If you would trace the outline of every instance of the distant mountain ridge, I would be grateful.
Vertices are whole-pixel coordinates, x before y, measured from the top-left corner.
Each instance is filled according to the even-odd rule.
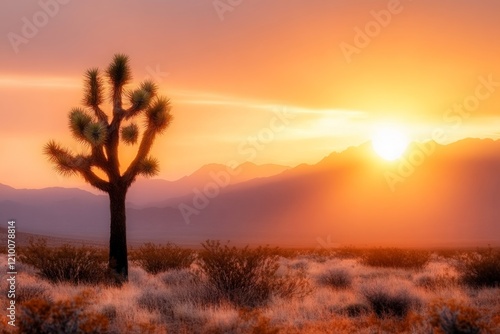
[[[220,164],[210,164],[202,167],[191,174],[174,181],[169,181],[158,179],[141,179],[135,182],[127,194],[127,200],[138,207],[159,206],[167,200],[173,198],[183,196],[192,193],[195,188],[203,188],[207,183],[214,182],[214,179],[221,173],[229,176],[228,183],[231,185],[243,182],[257,178],[268,177],[278,174],[290,168],[286,166],[271,164],[257,165],[253,163],[246,162],[233,169],[227,166]]]
[[[271,176],[248,179],[218,188],[216,196],[209,196],[203,192],[210,169],[191,179],[198,182],[185,187],[188,191],[184,195],[166,198],[161,207],[144,207],[129,205],[127,212],[129,236],[134,241],[171,241],[190,244],[209,239],[231,240],[242,243],[262,243],[319,246],[318,240],[330,240],[334,243],[370,243],[423,244],[436,245],[459,243],[479,245],[500,243],[500,141],[467,139],[447,145],[427,143],[427,151],[422,144],[413,144],[406,152],[404,158],[393,162],[386,162],[376,156],[368,143],[329,155],[315,165],[302,165],[281,171]],[[106,240],[108,235],[109,213],[107,198],[73,189],[19,190],[0,186],[0,220],[16,217],[24,231],[67,236],[84,236]],[[391,188],[391,177],[398,181]],[[188,189],[192,186],[199,189],[198,193]]]

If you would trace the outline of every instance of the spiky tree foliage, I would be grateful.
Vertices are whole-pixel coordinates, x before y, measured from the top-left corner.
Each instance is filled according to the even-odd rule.
[[[158,87],[153,81],[144,81],[136,89],[126,92],[124,88],[132,79],[128,56],[121,54],[116,54],[104,74],[97,68],[89,69],[85,74],[85,83],[83,107],[72,109],[69,114],[69,127],[74,137],[86,147],[87,153],[77,155],[50,140],[46,145],[44,151],[59,172],[64,175],[78,174],[94,187],[109,194],[111,216],[110,233],[109,266],[116,275],[119,281],[126,281],[128,277],[125,202],[127,191],[138,175],[149,177],[156,175],[159,170],[158,160],[150,156],[150,151],[156,136],[164,132],[172,120],[170,103],[168,99],[158,96]],[[135,158],[126,169],[120,169],[118,150],[120,138],[127,145],[139,144]],[[102,105],[105,101],[106,78],[108,82],[112,106],[111,118],[103,111]],[[137,117],[144,117],[144,125],[140,136],[140,128],[136,123],[124,124],[123,123]],[[126,98],[125,106],[122,98]]]

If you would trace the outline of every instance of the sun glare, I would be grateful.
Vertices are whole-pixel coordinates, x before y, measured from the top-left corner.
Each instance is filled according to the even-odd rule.
[[[390,125],[385,125],[377,127],[372,137],[372,145],[375,152],[381,157],[386,160],[392,161],[398,158],[403,154],[407,147],[409,142],[407,137],[402,129],[396,126]]]

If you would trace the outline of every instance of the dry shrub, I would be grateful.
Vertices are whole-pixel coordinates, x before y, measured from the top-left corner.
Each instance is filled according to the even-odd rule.
[[[310,264],[306,259],[302,258],[297,260],[296,260],[287,265],[287,267],[293,270],[296,270],[304,272],[309,268]]]
[[[146,309],[150,312],[157,312],[161,315],[164,320],[171,319],[173,316],[173,307],[175,302],[170,295],[164,292],[159,291],[155,290],[146,290],[141,293],[137,300],[137,305],[142,308]]]
[[[43,299],[49,301],[52,299],[46,287],[39,284],[29,284],[31,285],[18,284],[16,291],[16,303],[20,305],[27,301],[34,299]]]
[[[414,279],[415,285],[417,286],[431,291],[436,290],[449,288],[457,285],[458,281],[456,277],[452,275],[444,273],[446,274],[431,275],[425,274],[417,275]]]
[[[462,251],[458,249],[438,249],[433,252],[438,256],[444,259],[453,259],[459,256]]]
[[[267,250],[271,253],[270,254],[279,256],[288,259],[292,259],[296,258],[302,254],[307,253],[308,253],[313,250],[307,249],[287,248],[270,248]]]
[[[348,305],[342,309],[340,313],[345,314],[349,317],[357,317],[367,315],[370,311],[370,307],[364,304],[358,303],[354,303]]]
[[[163,281],[166,283],[167,287],[154,287],[142,289],[137,298],[137,304],[138,306],[151,312],[156,312],[160,315],[162,322],[168,323],[173,321],[174,311],[174,306],[179,305],[190,305],[202,308],[214,305],[220,305],[225,297],[217,291],[209,284],[198,276],[186,270],[172,270],[163,274]]]
[[[107,331],[109,324],[108,319],[103,315],[88,311],[90,293],[83,293],[70,300],[60,301],[53,303],[44,299],[33,299],[24,303],[21,309],[21,315],[19,318],[19,332],[27,334],[41,334],[64,333],[86,333],[94,334],[103,333]]]
[[[470,253],[462,257],[460,261],[456,264],[457,269],[460,273],[461,281],[470,286],[475,288],[500,286],[500,249],[487,248],[488,249]]]
[[[176,269],[165,272],[159,276],[159,279],[168,286],[180,286],[192,283],[192,281],[196,278],[194,274],[191,270],[187,269]]]
[[[353,278],[351,274],[347,269],[343,268],[334,268],[326,271],[317,276],[317,280],[318,284],[330,287],[334,289],[347,289],[352,286]]]
[[[308,282],[300,275],[294,275],[281,276],[277,275],[279,257],[276,250],[265,247],[250,249],[249,247],[239,248],[223,245],[218,241],[208,241],[202,244],[203,249],[199,254],[199,265],[202,275],[206,277],[209,285],[222,296],[222,298],[236,305],[251,308],[263,305],[274,295],[285,297],[299,296],[308,293]]]
[[[182,248],[176,245],[169,243],[165,245],[156,245],[152,243],[146,243],[139,248],[131,252],[131,260],[140,266],[149,273],[156,274],[172,269],[188,268],[195,259],[195,253],[193,250]]]
[[[176,304],[188,304],[203,308],[217,305],[221,306],[226,300],[224,295],[198,273],[185,273],[178,276],[184,276],[185,280],[184,282],[177,281],[178,284],[166,284],[170,287],[169,292],[170,300]],[[172,283],[175,283],[171,275],[168,280]],[[163,282],[166,282],[165,277],[164,278]]]
[[[284,298],[303,298],[311,293],[313,290],[308,280],[304,271],[299,271],[295,273],[289,272],[281,276],[276,278],[276,285],[273,294],[279,297]]]
[[[362,263],[369,266],[380,267],[400,268],[407,269],[421,269],[429,262],[431,254],[430,252],[422,250],[416,250],[392,248],[378,248],[367,250],[362,256]]]
[[[107,304],[109,305],[105,305],[101,308],[100,313],[101,314],[111,321],[115,320],[116,319],[118,314],[116,306],[111,304]]]
[[[402,286],[395,286],[394,281],[392,287],[387,284],[378,282],[363,288],[361,292],[375,314],[379,318],[385,318],[390,317],[405,318],[411,309],[419,307],[421,303],[420,299],[414,295],[408,287]]]
[[[435,332],[435,333],[448,334],[470,334],[489,333],[491,332],[481,314],[478,310],[460,303],[454,301],[442,302],[444,301],[439,301],[430,306],[431,314],[431,324]]]
[[[356,259],[361,258],[366,251],[366,250],[352,246],[348,245],[344,246],[343,246],[336,249],[334,254],[336,258],[345,259]]]
[[[61,282],[69,282],[75,284],[95,284],[106,281],[107,277],[107,258],[104,251],[93,247],[83,246],[77,247],[67,244],[57,247],[48,247],[45,239],[32,239],[29,240],[29,245],[21,249],[20,258],[19,260],[36,268],[40,276],[54,283]]]

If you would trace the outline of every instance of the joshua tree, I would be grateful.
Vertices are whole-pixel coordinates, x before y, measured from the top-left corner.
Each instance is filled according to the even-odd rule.
[[[85,72],[85,91],[83,101],[84,108],[73,108],[69,114],[69,127],[73,136],[86,146],[87,153],[76,155],[52,141],[46,144],[44,152],[55,165],[58,172],[64,175],[78,174],[94,187],[109,194],[111,219],[110,228],[109,267],[120,282],[128,280],[128,269],[125,202],[127,191],[138,175],[149,177],[156,175],[159,170],[158,160],[148,155],[156,136],[164,132],[171,122],[170,104],[168,99],[157,96],[158,88],[153,81],[143,81],[137,89],[125,91],[124,87],[132,78],[127,55],[116,54],[104,75],[109,80],[110,98],[112,117],[111,121],[101,106],[105,99],[105,82],[99,69],[93,68]],[[126,145],[133,145],[138,142],[140,129],[143,130],[136,156],[126,169],[120,169],[118,149],[120,138]],[[146,120],[141,128],[131,120],[141,115]],[[127,106],[122,101],[125,97]]]

